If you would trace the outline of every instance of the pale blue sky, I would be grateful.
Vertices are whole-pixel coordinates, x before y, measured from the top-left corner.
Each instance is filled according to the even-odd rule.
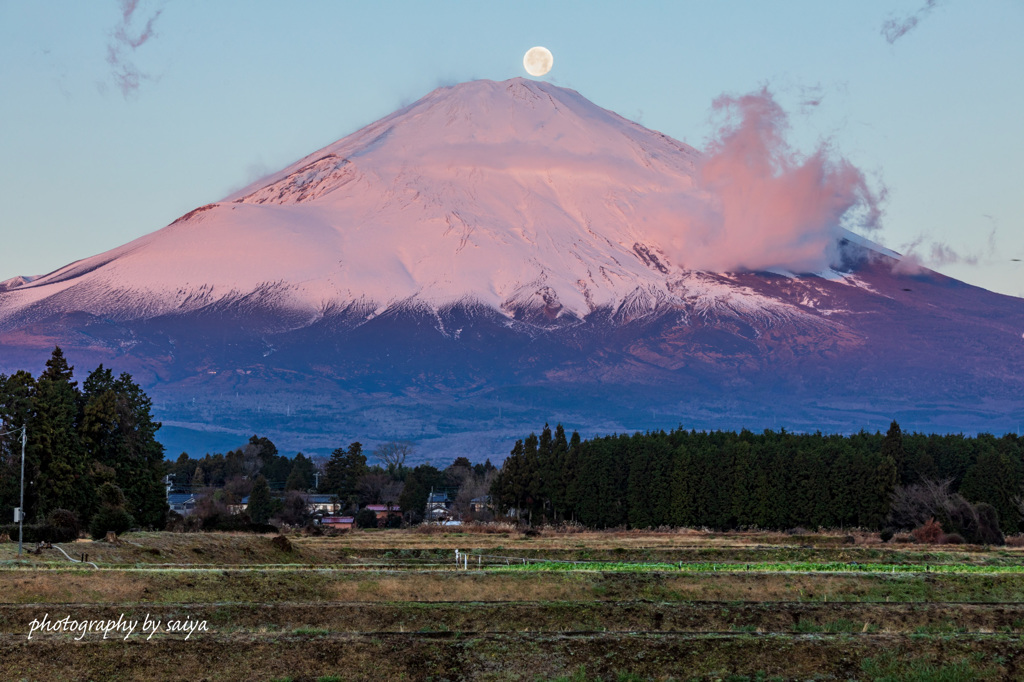
[[[1024,0],[946,1],[842,2],[307,2],[140,0],[122,36],[136,42],[153,16],[153,36],[135,48],[117,36],[123,4],[115,0],[27,2],[0,0],[0,278],[40,274],[139,237],[365,125],[439,86],[477,78],[504,79],[523,75],[521,56],[532,45],[546,45],[555,55],[555,69],[545,78],[649,127],[700,147],[710,134],[709,104],[722,93],[741,94],[767,86],[790,113],[794,144],[809,152],[823,138],[888,190],[883,229],[870,237],[898,251],[915,241],[926,264],[934,243],[976,262],[931,263],[942,272],[1003,293],[1024,295],[1024,245]],[[915,18],[918,24],[891,44],[882,33],[886,21]],[[140,73],[139,87],[123,94],[114,76],[116,68]]]

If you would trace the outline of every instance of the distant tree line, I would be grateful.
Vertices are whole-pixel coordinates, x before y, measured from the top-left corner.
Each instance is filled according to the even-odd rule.
[[[27,445],[25,453],[25,522],[34,525],[55,523],[77,535],[77,526],[90,527],[95,535],[111,530],[119,533],[131,526],[163,528],[167,509],[163,475],[163,448],[154,437],[161,424],[152,418],[150,399],[126,372],[116,377],[100,364],[79,387],[60,347],[56,347],[38,378],[25,371],[0,376],[0,432],[10,432],[0,438],[0,508],[6,516],[19,505],[21,456],[21,437],[17,431],[27,424]]]
[[[193,458],[183,452],[174,461],[167,464],[166,469],[176,490],[199,492],[209,488],[226,489],[239,499],[249,494],[253,482],[258,474],[263,476],[271,488],[279,490],[306,490],[314,487],[316,468],[314,460],[300,452],[291,458],[280,454],[275,444],[269,438],[253,435],[246,444],[225,454],[207,454],[200,458]]]
[[[310,493],[326,494],[338,503],[342,513],[355,515],[366,504],[384,504],[394,509],[393,524],[421,521],[431,490],[445,495],[455,515],[468,519],[472,499],[486,495],[496,468],[489,462],[473,465],[464,457],[459,457],[443,471],[427,463],[410,468],[405,461],[414,451],[414,445],[406,440],[381,443],[371,454],[376,463],[370,464],[360,441],[333,450],[329,458],[315,458],[299,453],[293,458],[284,457],[269,438],[253,435],[246,445],[226,453],[209,454],[195,459],[184,453],[166,465],[166,472],[172,476],[174,489],[192,492],[201,498],[195,520],[205,528],[235,528],[239,515],[230,513],[230,508],[249,498],[246,516],[260,525],[271,519],[297,526],[308,521],[310,516],[305,496]]]
[[[799,526],[815,528],[860,527],[874,529],[909,523],[916,511],[894,520],[890,515],[893,500],[912,486],[932,485],[982,508],[982,517],[996,515],[1003,532],[1018,533],[1021,521],[1021,484],[1024,479],[1024,441],[1017,436],[904,434],[894,421],[886,434],[861,432],[851,435],[798,434],[781,431],[700,432],[686,429],[605,436],[582,441],[576,432],[568,439],[561,425],[518,441],[493,482],[491,493],[497,506],[531,522],[573,520],[594,528],[625,526],[634,528],[681,527],[788,529]],[[934,503],[935,510],[953,502]],[[922,500],[922,495],[899,498]]]

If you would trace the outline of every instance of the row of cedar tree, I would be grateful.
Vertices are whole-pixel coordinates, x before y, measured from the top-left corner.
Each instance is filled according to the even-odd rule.
[[[1024,478],[1024,440],[1013,434],[998,438],[983,433],[978,436],[903,434],[894,421],[886,434],[861,432],[850,436],[777,432],[703,432],[680,430],[606,436],[582,441],[576,432],[569,439],[560,425],[517,442],[491,487],[492,500],[499,508],[512,509],[528,521],[573,519],[589,527],[685,527],[786,529],[796,527],[858,527],[880,529],[891,523],[890,507],[895,495],[941,481],[946,497],[958,495],[976,505],[990,505],[997,513],[1003,533],[1020,532],[1022,482]]]
[[[785,529],[798,526],[883,528],[889,521],[894,494],[931,481],[948,482],[946,492],[995,510],[1004,533],[1020,532],[1024,467],[1024,441],[1017,436],[904,435],[894,421],[887,433],[839,435],[674,430],[581,439],[576,432],[568,439],[561,425],[517,442],[490,486],[492,505],[499,514],[509,510],[530,522],[574,520],[590,527],[684,527]],[[26,457],[26,519],[41,520],[56,508],[73,511],[84,524],[99,512],[124,511],[138,527],[163,527],[167,513],[163,475],[172,471],[191,485],[224,486],[231,477],[248,480],[246,495],[256,472],[272,480],[286,480],[286,489],[311,489],[315,463],[301,454],[291,459],[279,455],[270,440],[254,437],[241,450],[194,460],[183,454],[176,462],[164,462],[149,399],[127,373],[116,377],[101,365],[78,386],[60,349],[56,348],[38,379],[23,371],[0,377],[0,432],[29,424]],[[490,480],[490,464],[472,467],[462,458],[443,472],[424,464],[413,469],[368,467],[358,442],[336,451],[326,465],[319,489],[353,501],[361,487],[380,497],[390,484],[402,486],[395,496],[400,508],[423,508],[429,489],[472,479]],[[0,511],[19,506],[20,437],[0,437]]]
[[[162,481],[164,474],[163,448],[154,437],[160,425],[152,419],[150,399],[127,373],[116,377],[102,365],[89,374],[79,387],[60,348],[55,349],[38,378],[23,370],[0,378],[0,431],[12,431],[28,424],[25,454],[25,520],[30,523],[42,522],[56,510],[72,511],[81,523],[97,518],[111,524],[109,529],[120,531],[130,526],[163,528],[167,514],[166,491]],[[13,508],[20,504],[21,433],[0,437],[0,508],[9,524]]]

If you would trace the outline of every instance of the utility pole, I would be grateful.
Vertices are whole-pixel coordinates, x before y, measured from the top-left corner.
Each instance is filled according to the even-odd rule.
[[[21,558],[23,551],[23,530],[24,508],[24,484],[25,462],[25,456],[27,436],[27,425],[23,424],[22,428],[9,431],[0,431],[0,436],[6,436],[15,434],[20,430],[22,435],[21,444],[21,477],[20,498],[19,507],[15,509],[15,520],[19,525],[18,557]]]
[[[25,461],[25,455],[27,436],[27,425],[23,424],[22,428],[21,467],[21,480],[19,518],[19,542],[18,557],[21,558],[23,551],[23,530],[24,508],[24,483]]]

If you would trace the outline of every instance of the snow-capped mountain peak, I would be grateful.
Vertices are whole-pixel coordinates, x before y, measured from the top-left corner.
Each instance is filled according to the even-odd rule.
[[[134,319],[197,309],[214,303],[256,297],[287,313],[288,325],[318,320],[323,310],[364,300],[375,309],[401,305],[441,306],[470,300],[513,317],[526,309],[540,311],[548,318],[580,319],[605,308],[612,316],[624,305],[632,317],[660,306],[682,306],[692,299],[689,287],[701,275],[681,272],[650,237],[651,222],[670,220],[675,205],[692,197],[696,150],[598,107],[573,91],[530,80],[514,79],[505,82],[475,81],[439,90],[217,203],[198,208],[163,229],[114,250],[67,266],[25,286],[11,287],[2,315],[6,318],[44,301],[118,319]],[[758,305],[779,307],[767,298]]]

